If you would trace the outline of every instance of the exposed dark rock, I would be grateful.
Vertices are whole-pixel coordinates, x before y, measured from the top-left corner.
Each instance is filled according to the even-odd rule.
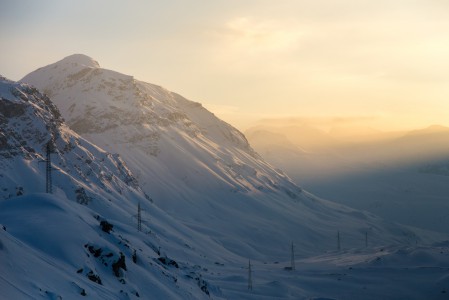
[[[19,186],[20,187],[16,187],[16,196],[20,196],[24,194],[24,190],[23,187]]]
[[[136,250],[134,250],[132,255],[132,259],[134,263],[137,263],[137,255]]]
[[[162,264],[170,266],[175,266],[173,267],[179,268],[179,266],[176,261],[173,260],[169,258],[165,257],[159,257],[158,259]]]
[[[92,200],[92,197],[88,196],[84,188],[82,187],[80,187],[75,190],[75,192],[76,198],[78,203],[86,205]]]
[[[208,290],[207,285],[203,285],[202,284],[201,289],[205,294],[210,295],[210,292]]]
[[[94,271],[90,271],[87,275],[88,279],[98,284],[102,285],[102,283],[101,278],[97,275],[92,272]]]
[[[27,106],[24,104],[19,103],[15,103],[3,98],[0,98],[0,114],[7,118],[11,118],[20,116],[24,114]]]
[[[120,253],[120,257],[117,261],[112,264],[112,268],[115,276],[118,277],[120,277],[120,269],[122,269],[126,271],[127,269],[125,259],[125,255],[124,257],[123,253]]]
[[[100,256],[102,252],[102,249],[100,248],[96,249],[92,246],[88,246],[88,249],[91,254],[93,254],[94,258],[95,256],[96,258]]]
[[[8,140],[6,136],[4,134],[0,133],[0,150],[6,150],[8,147]]]
[[[114,226],[105,220],[103,220],[100,222],[100,226],[102,230],[103,231],[107,233],[111,233],[109,232],[112,231],[113,227]]]

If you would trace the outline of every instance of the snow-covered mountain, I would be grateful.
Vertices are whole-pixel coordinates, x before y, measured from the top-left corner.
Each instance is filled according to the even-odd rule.
[[[24,171],[38,175],[45,171],[46,164],[38,164],[46,159],[47,144],[49,144],[52,152],[51,156],[56,167],[53,171],[56,193],[60,193],[58,187],[64,186],[64,193],[69,193],[68,185],[70,188],[70,198],[75,195],[83,202],[87,202],[96,195],[103,197],[140,197],[145,196],[136,180],[119,156],[108,153],[87,141],[67,127],[58,110],[47,96],[43,95],[35,88],[25,85],[12,82],[1,77],[0,86],[0,147],[1,183],[0,198],[8,198],[30,192],[45,192],[45,176],[37,176],[31,182]]]
[[[196,263],[201,264],[208,260],[216,261],[216,256],[212,253],[207,260],[203,253],[194,249],[208,248],[219,254],[221,247],[209,239],[188,229],[155,206],[139,187],[138,183],[119,156],[110,154],[85,140],[66,126],[57,109],[46,96],[30,86],[16,83],[0,78],[0,224],[1,233],[0,242],[0,299],[35,299],[41,297],[48,299],[78,299],[79,295],[100,299],[126,299],[142,297],[146,299],[193,299],[208,298],[206,293],[214,293],[214,288],[201,279],[201,270],[192,266]],[[46,171],[44,161],[48,142],[52,147],[53,177],[53,195],[44,194]],[[142,231],[136,229],[139,202],[143,211]]]
[[[49,96],[56,104],[70,127],[78,133],[109,151],[121,153],[143,185],[144,190],[151,193],[157,201],[165,196],[185,199],[190,198],[189,194],[206,193],[208,198],[211,191],[222,190],[247,193],[257,193],[262,190],[276,193],[281,192],[292,198],[298,197],[300,190],[282,173],[275,171],[254,152],[243,135],[237,130],[214,116],[199,104],[186,99],[161,87],[136,80],[130,76],[100,68],[97,62],[85,55],[72,55],[56,63],[37,70],[24,77],[22,81],[36,86]],[[186,195],[172,195],[173,190],[177,193],[181,191]]]
[[[382,298],[396,290],[383,288],[389,277],[372,284],[371,263],[380,260],[382,274],[388,274],[394,262],[384,266],[379,256],[390,253],[375,245],[395,244],[400,247],[441,238],[428,232],[422,232],[392,223],[387,223],[373,215],[320,199],[298,188],[283,174],[274,170],[252,151],[241,134],[203,109],[182,98],[180,104],[168,105],[170,99],[160,98],[152,109],[158,122],[140,124],[131,116],[117,116],[117,121],[129,120],[129,125],[113,124],[114,119],[91,118],[98,131],[83,134],[92,139],[97,137],[111,149],[121,150],[127,156],[123,160],[117,155],[108,153],[79,136],[66,126],[57,109],[46,96],[28,85],[15,83],[2,78],[0,84],[0,186],[2,192],[0,204],[0,299],[77,299],[81,296],[94,299],[273,299],[311,299],[334,296],[345,297],[344,285],[359,289],[353,295],[366,295],[366,285],[373,291],[368,299]],[[424,274],[418,265],[417,273],[438,284],[433,291],[418,289],[416,295],[432,295],[446,289],[446,281],[441,281],[441,270],[433,271],[432,267],[446,261],[432,252],[433,260],[424,259]],[[57,170],[53,171],[54,196],[38,193],[44,191],[45,165],[38,162],[45,158],[46,144],[53,145],[52,162]],[[290,244],[294,240],[297,265],[303,274],[286,272],[291,259]],[[172,110],[176,108],[185,110],[186,119],[172,119],[155,111]],[[361,268],[341,286],[339,276],[353,266]],[[136,218],[139,201],[143,210],[143,231],[136,230]],[[248,257],[252,262],[254,291],[248,291]],[[400,290],[412,294],[407,285],[420,282],[417,276],[400,284]],[[118,74],[83,64],[83,68],[97,73]],[[127,140],[114,131],[135,137],[140,132],[146,139]],[[145,188],[154,199],[154,204],[139,186],[141,180],[147,180]],[[359,249],[366,248],[368,235],[370,248],[364,254]],[[326,253],[330,254],[314,259],[307,256]],[[152,139],[148,132],[157,133],[158,139]],[[72,62],[68,65],[77,68],[81,64]],[[329,280],[337,273],[339,281]],[[99,103],[95,115],[102,111]],[[101,95],[117,92],[106,90]],[[100,101],[91,97],[91,103]],[[133,176],[134,170],[142,172]]]
[[[345,232],[347,243],[357,243],[362,232],[374,227],[380,240],[415,239],[414,234],[395,225],[386,225],[373,216],[319,199],[300,189],[286,175],[270,166],[251,148],[243,134],[228,124],[218,119],[199,104],[188,100],[159,86],[139,81],[130,76],[100,68],[97,62],[84,55],[72,55],[60,61],[37,70],[24,77],[22,81],[32,84],[47,93],[58,107],[69,125],[82,136],[110,152],[120,154],[140,183],[145,193],[151,196],[159,207],[194,230],[211,236],[227,250],[242,256],[264,259],[268,256],[284,253],[286,244],[293,240],[301,241],[302,246],[298,251],[304,253],[316,252],[317,247],[324,249],[333,247],[336,242],[328,236],[335,236],[337,229]]]

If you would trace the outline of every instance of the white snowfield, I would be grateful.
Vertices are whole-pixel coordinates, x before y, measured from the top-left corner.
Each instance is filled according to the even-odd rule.
[[[427,247],[421,245],[443,239],[440,235],[386,222],[376,216],[317,198],[296,186],[288,177],[265,162],[253,151],[242,134],[197,104],[161,88],[112,71],[102,69],[91,59],[82,55],[75,55],[31,73],[23,79],[50,95],[49,99],[32,87],[2,79],[0,83],[0,222],[7,230],[0,229],[0,299],[67,299],[85,297],[95,299],[338,299],[439,299],[449,289],[445,276],[448,266],[446,245]],[[55,150],[51,157],[58,170],[52,171],[54,195],[37,194],[45,191],[45,162],[45,148],[49,140]],[[292,241],[295,245],[296,270],[286,271],[291,259],[290,246]],[[143,211],[143,231],[137,231],[137,206],[140,201]],[[252,291],[248,291],[248,259],[252,260]],[[63,121],[50,99],[57,105],[65,119],[82,137],[72,131]],[[340,251],[337,251],[337,231],[340,236]],[[125,260],[127,269],[120,267]]]
[[[108,219],[114,226],[110,234],[102,231],[97,218],[99,212],[65,198],[42,194],[32,194],[0,201],[0,260],[2,264],[0,271],[0,299],[266,299],[446,299],[449,292],[449,243],[432,247],[424,246],[400,246],[374,247],[334,251],[306,258],[296,257],[296,270],[290,271],[285,269],[289,264],[288,246],[284,247],[287,254],[277,260],[252,261],[252,290],[248,290],[248,278],[247,261],[219,248],[194,248],[188,244],[182,245],[182,235],[176,228],[166,226],[157,213],[144,227],[151,228],[151,232],[138,232],[130,223],[129,213],[123,211],[121,216]],[[120,277],[114,275],[112,265],[119,257],[121,252],[126,258],[126,270],[119,269]],[[176,261],[179,266],[165,265],[158,260],[159,246],[163,257],[168,256]],[[188,242],[198,243],[199,239],[192,234]],[[131,260],[135,249],[137,254],[136,264]]]

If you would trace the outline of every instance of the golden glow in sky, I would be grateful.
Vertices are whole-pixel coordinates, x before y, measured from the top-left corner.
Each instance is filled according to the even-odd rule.
[[[93,57],[102,67],[133,75],[138,79],[161,85],[190,99],[200,102],[223,119],[242,129],[263,118],[334,117],[364,119],[363,124],[382,129],[401,129],[427,126],[433,124],[449,125],[449,2],[441,0],[342,0],[338,1],[322,0],[307,1],[299,0],[272,1],[266,0],[230,1],[132,1],[126,3],[114,0],[44,1],[21,0],[17,1],[3,1],[0,5],[0,33],[2,40],[1,74],[17,81],[29,72],[74,53],[82,53]]]

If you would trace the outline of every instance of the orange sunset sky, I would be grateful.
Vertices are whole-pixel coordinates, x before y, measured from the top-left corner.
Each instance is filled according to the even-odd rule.
[[[74,53],[83,53],[97,60],[102,67],[132,75],[141,80],[161,85],[190,99],[199,102],[226,121],[243,130],[260,119],[309,118],[341,118],[355,123],[385,130],[393,130],[423,127],[433,124],[449,125],[449,2],[441,0],[341,0],[337,1],[325,0],[304,1],[300,0],[251,0],[243,1],[225,0],[203,1],[195,0],[139,1],[93,0],[51,1],[18,0],[0,2],[0,32],[2,48],[0,63],[0,74],[16,81],[37,68],[54,62]]]

